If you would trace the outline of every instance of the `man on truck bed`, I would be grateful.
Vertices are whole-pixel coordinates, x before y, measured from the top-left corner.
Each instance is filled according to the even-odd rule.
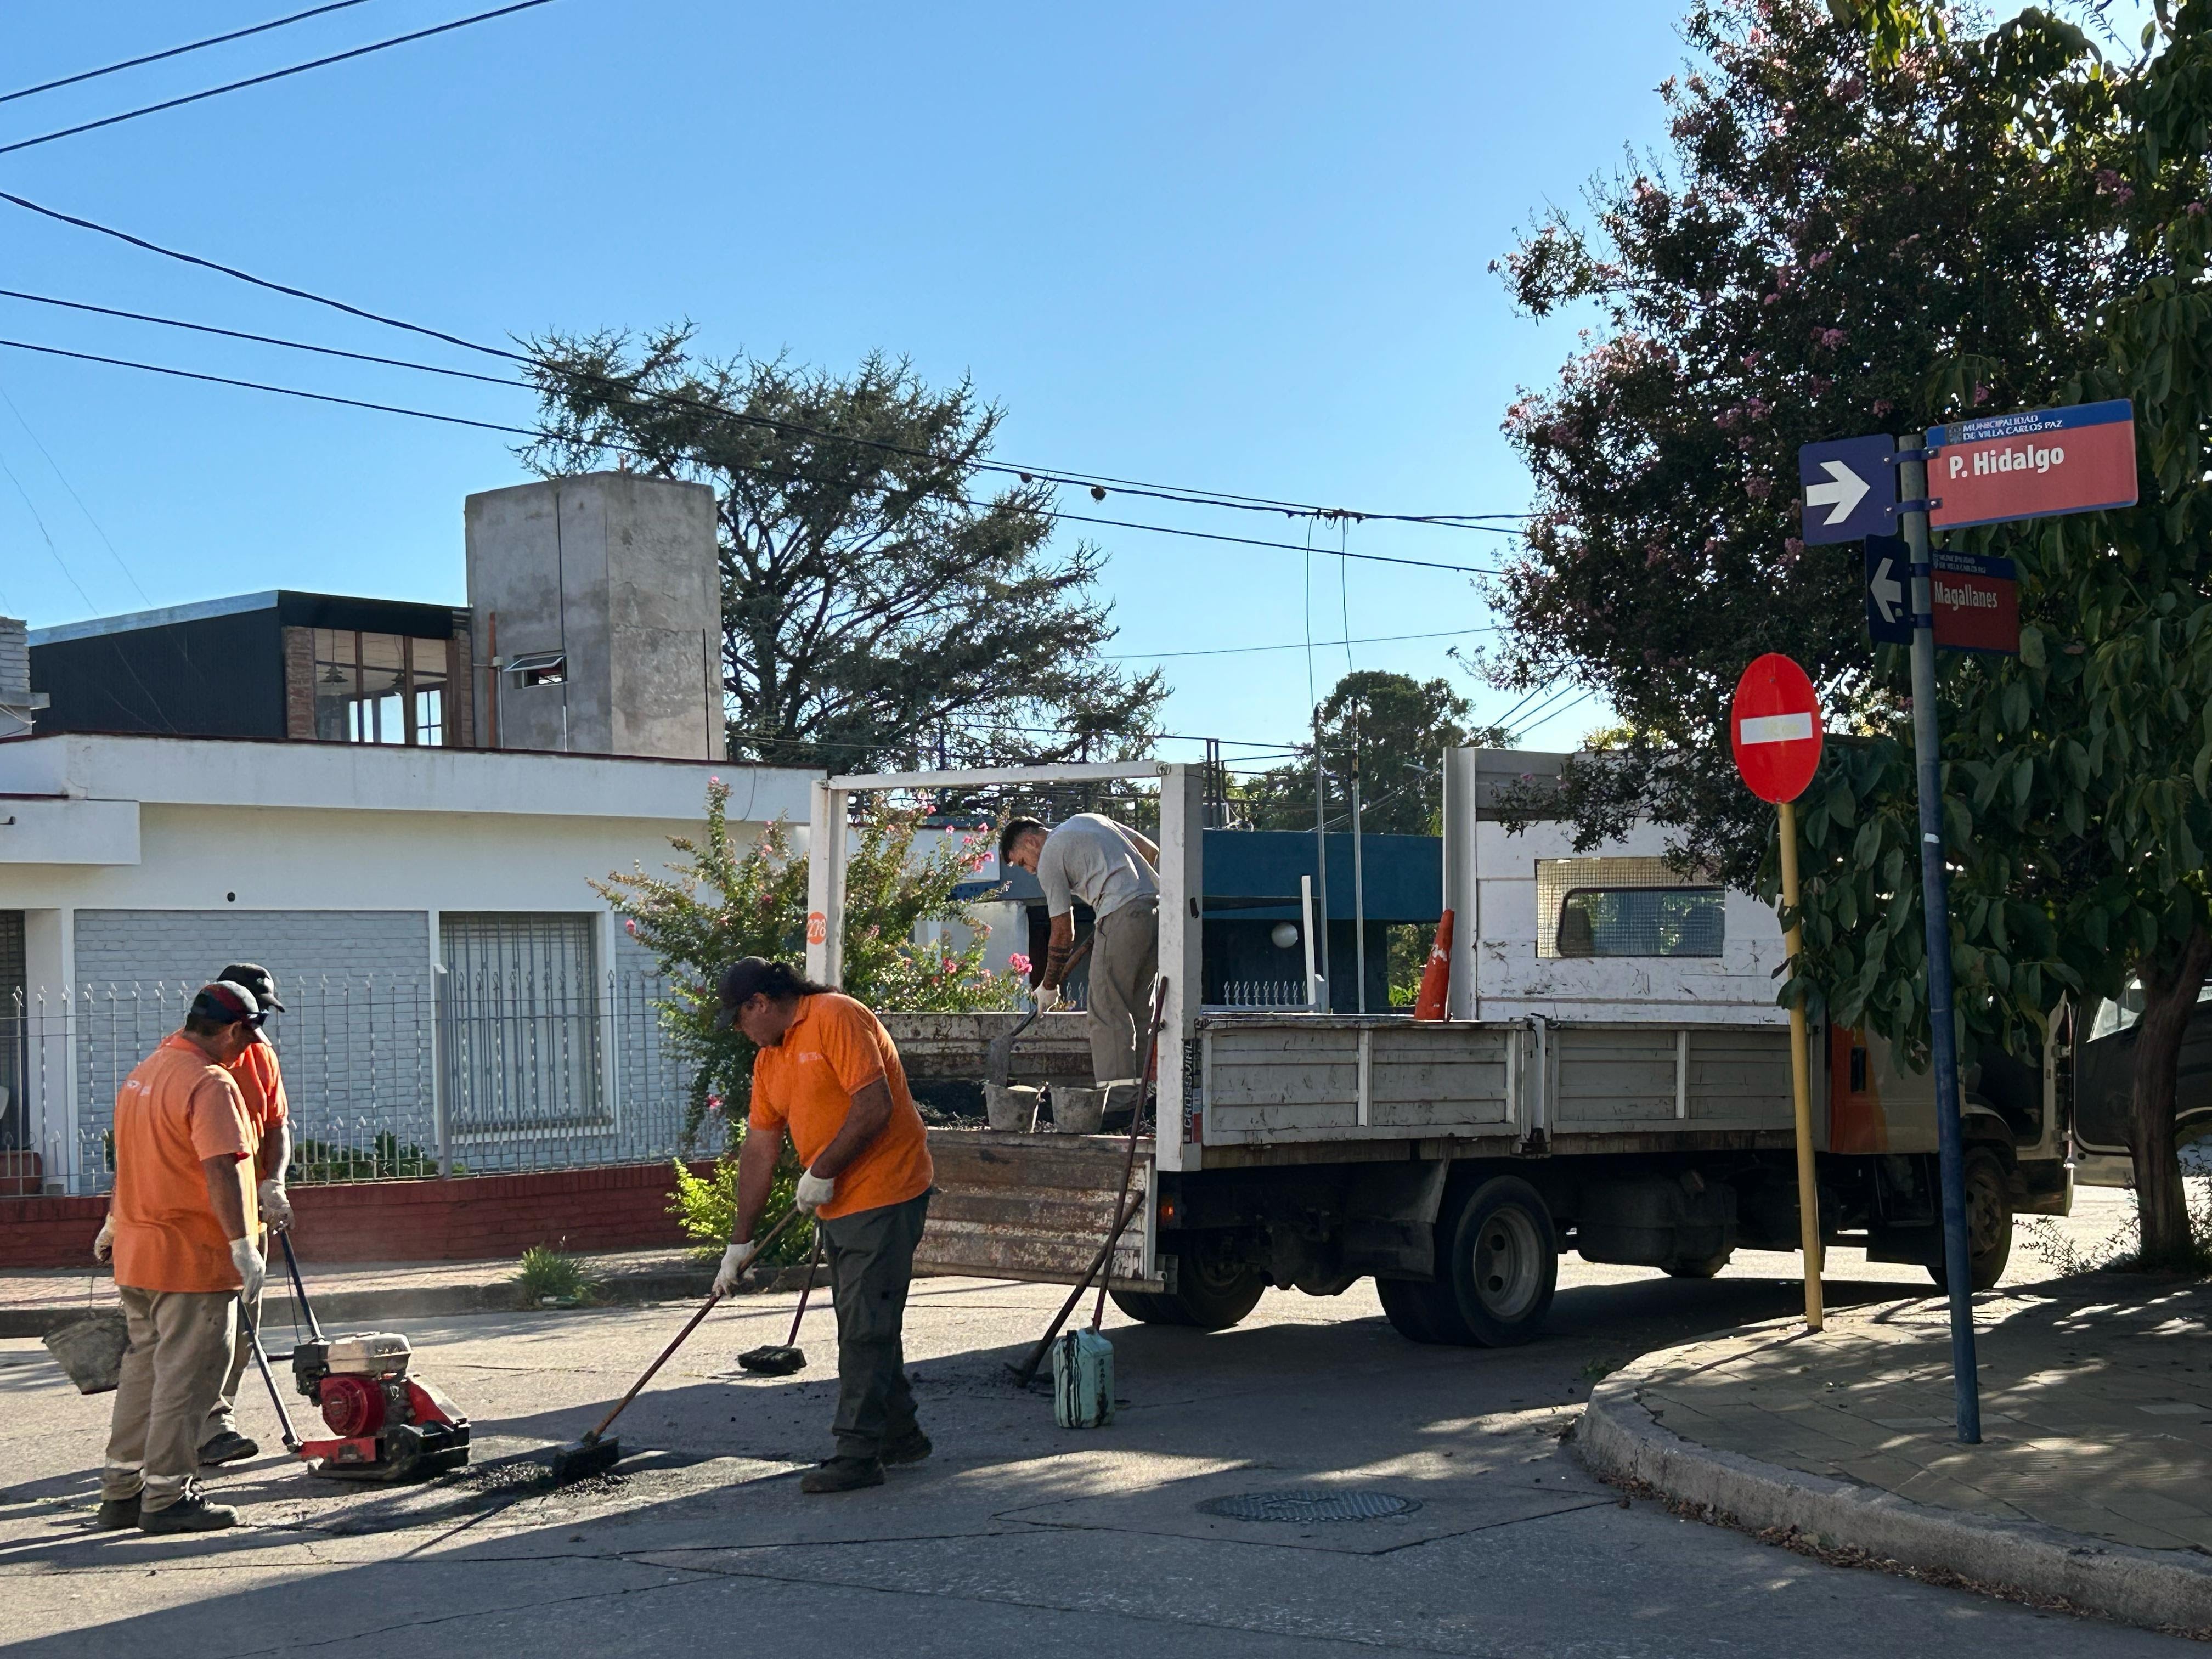
[[[1091,908],[1096,919],[1089,979],[1090,1038],[1095,1082],[1100,1084],[1139,1076],[1145,998],[1156,974],[1158,952],[1158,846],[1139,832],[1099,814],[1080,812],[1050,831],[1036,818],[1016,817],[1005,825],[1000,839],[1000,864],[1035,873],[1044,891],[1051,927],[1047,961],[1035,998],[1040,1012],[1055,1006],[1074,942],[1073,904],[1078,899]]]

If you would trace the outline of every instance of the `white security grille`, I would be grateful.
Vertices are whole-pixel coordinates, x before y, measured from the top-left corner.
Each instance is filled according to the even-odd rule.
[[[454,1139],[612,1126],[601,1085],[601,1032],[594,959],[594,916],[579,914],[447,913],[441,916],[441,1027],[447,1119]]]

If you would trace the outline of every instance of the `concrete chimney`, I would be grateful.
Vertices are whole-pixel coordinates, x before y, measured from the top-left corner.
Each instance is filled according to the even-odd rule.
[[[34,710],[47,706],[47,695],[31,691],[30,663],[26,622],[0,616],[0,738],[25,735],[33,732]]]
[[[476,730],[483,746],[561,752],[719,759],[726,751],[720,671],[720,609],[715,498],[710,487],[617,472],[584,475],[470,495],[465,507],[468,592],[476,652],[493,665],[477,678]]]

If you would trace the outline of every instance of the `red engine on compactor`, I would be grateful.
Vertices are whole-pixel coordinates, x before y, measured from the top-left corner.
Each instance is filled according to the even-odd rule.
[[[304,1440],[296,1449],[315,1473],[336,1478],[394,1480],[411,1474],[441,1473],[465,1465],[469,1457],[470,1421],[430,1383],[410,1373],[411,1349],[404,1336],[392,1333],[358,1333],[300,1340],[291,1359],[300,1394],[318,1407],[332,1437]]]

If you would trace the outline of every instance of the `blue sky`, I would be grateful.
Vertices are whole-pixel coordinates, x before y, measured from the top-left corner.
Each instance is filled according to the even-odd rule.
[[[1547,380],[1572,344],[1571,328],[1516,319],[1488,265],[1531,215],[1660,131],[1655,85],[1680,63],[1671,5],[1653,0],[1346,8],[1298,3],[1095,8],[715,3],[715,0],[559,0],[534,12],[0,159],[0,187],[259,273],[477,338],[692,319],[708,352],[775,354],[837,370],[878,348],[1004,404],[1007,459],[1376,511],[1510,512],[1525,506],[1525,481],[1497,428],[1517,383]],[[459,601],[462,496],[524,476],[501,437],[2,349],[0,606],[34,625],[274,586]],[[0,286],[473,368],[468,356],[257,290],[0,206]],[[1300,555],[1100,528],[1124,652],[1163,653],[1299,641],[1307,626]],[[0,301],[0,336],[503,421],[527,420],[527,396]],[[180,60],[0,106],[0,143],[483,9],[461,0],[375,0],[345,12]],[[285,0],[22,8],[10,17],[2,91],[282,14]],[[1310,704],[1302,651],[1170,659],[1169,730],[1260,742],[1296,738]],[[1314,637],[1477,630],[1487,619],[1468,577],[1388,566],[1314,559]],[[1503,549],[1498,537],[1367,524],[1349,532],[1352,550],[1480,567]],[[1070,501],[1073,509],[1302,543],[1301,523],[1115,499]],[[1440,639],[1352,647],[1356,665],[1454,677],[1492,715],[1515,701],[1467,679]],[[1535,746],[1570,744],[1603,713],[1586,703],[1528,734]],[[1346,665],[1342,646],[1316,654],[1323,690]]]

